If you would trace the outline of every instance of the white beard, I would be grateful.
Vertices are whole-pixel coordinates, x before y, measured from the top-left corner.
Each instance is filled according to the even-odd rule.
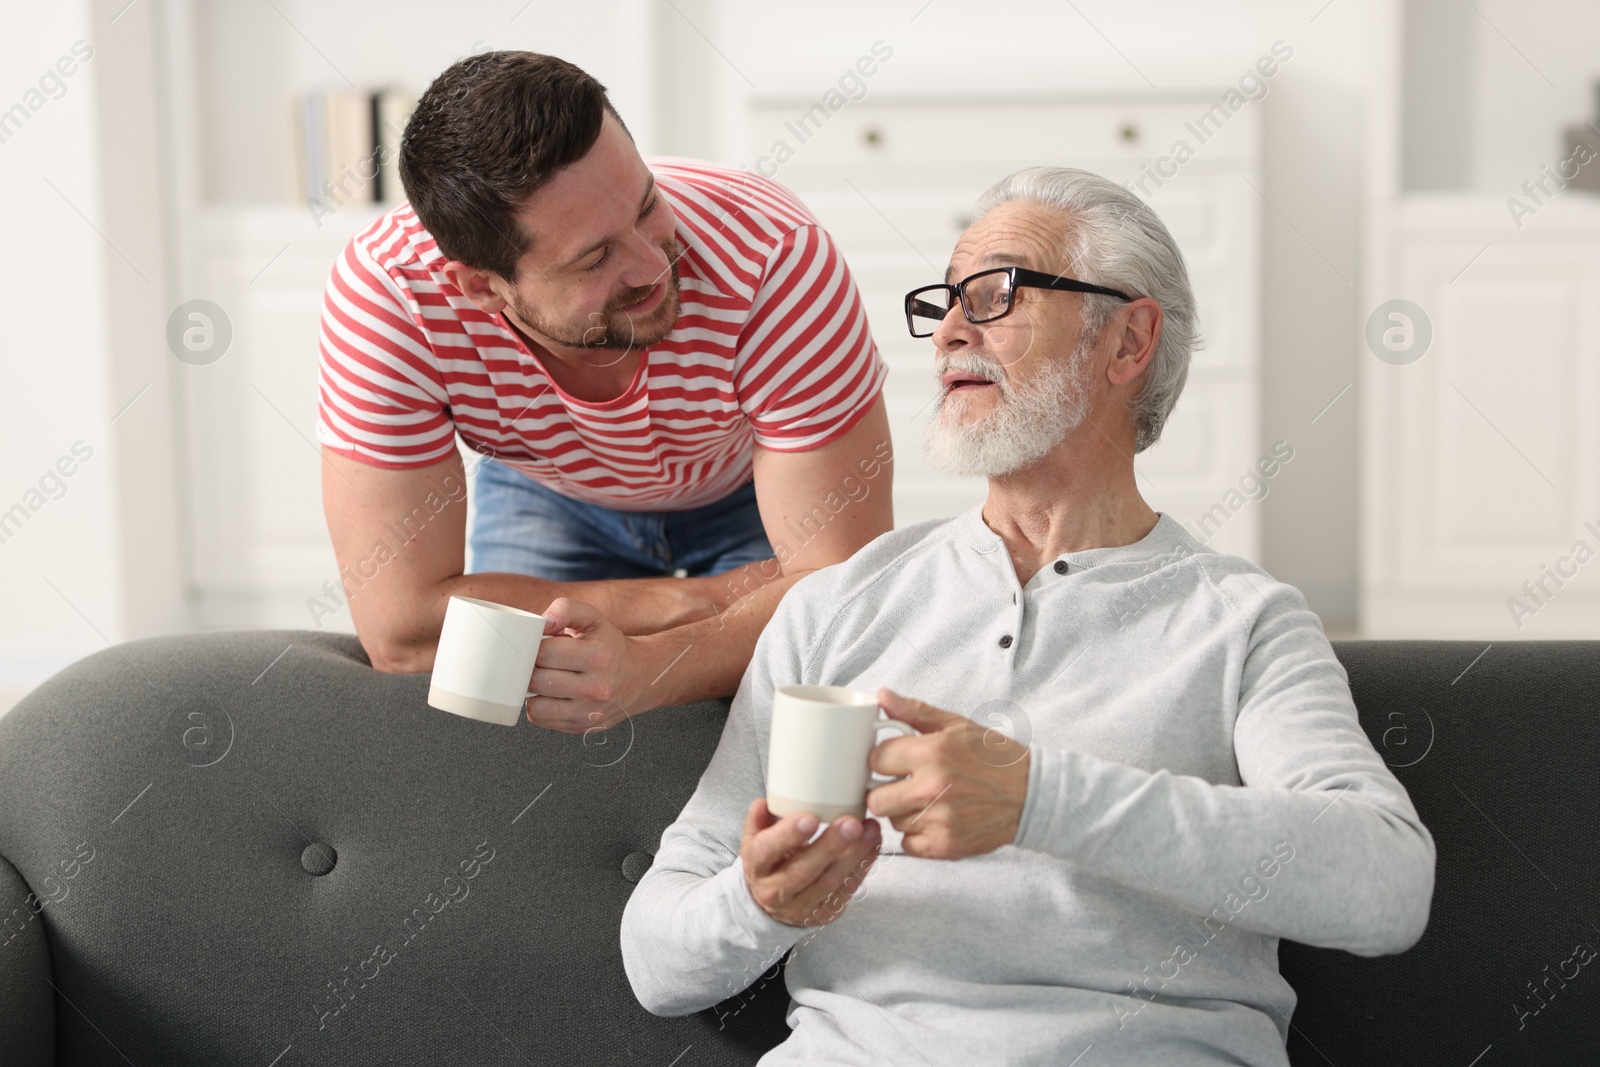
[[[1082,422],[1088,405],[1084,371],[1093,341],[1082,337],[1068,359],[1051,361],[1023,386],[1011,386],[996,361],[965,355],[942,357],[937,370],[940,376],[953,369],[995,381],[1001,396],[990,412],[979,418],[957,418],[967,400],[942,388],[924,439],[924,455],[936,469],[958,476],[996,477],[1011,473],[1041,460]]]

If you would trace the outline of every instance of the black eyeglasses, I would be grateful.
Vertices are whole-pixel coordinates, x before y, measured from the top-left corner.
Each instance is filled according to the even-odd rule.
[[[1120,291],[1065,277],[1013,266],[980,271],[955,284],[939,284],[921,287],[907,294],[904,302],[908,328],[913,337],[930,337],[958,299],[968,321],[974,324],[986,323],[1003,317],[1012,311],[1015,292],[1020,286],[1105,295],[1131,302],[1134,298]]]

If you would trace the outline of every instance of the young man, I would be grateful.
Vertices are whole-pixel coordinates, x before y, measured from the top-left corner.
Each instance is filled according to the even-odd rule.
[[[429,671],[449,595],[471,595],[544,613],[549,619],[526,710],[531,721],[568,732],[608,726],[633,713],[733,692],[771,610],[797,576],[839,561],[892,525],[890,441],[880,390],[886,375],[850,274],[826,233],[791,193],[759,176],[686,160],[644,161],[597,81],[568,62],[527,52],[487,52],[446,69],[422,98],[404,134],[399,167],[409,199],[352,240],[330,275],[322,321],[319,438],[324,450],[324,506],[359,637],[379,670]],[[480,454],[473,574],[464,574],[465,501],[456,434]],[[408,538],[397,549],[377,551],[395,528]]]
[[[1295,994],[1277,970],[1278,938],[1370,955],[1401,952],[1420,938],[1429,916],[1436,848],[1403,789],[1359,724],[1344,672],[1303,596],[1246,561],[1214,552],[1140,498],[1131,456],[1155,442],[1184,385],[1194,334],[1194,303],[1180,251],[1151,209],[1116,183],[1082,171],[1033,167],[997,184],[956,246],[945,279],[907,297],[912,334],[932,337],[942,386],[927,445],[939,467],[989,479],[987,501],[955,518],[896,530],[794,587],[762,635],[713,759],[625,909],[620,933],[624,964],[639,1000],[657,1014],[688,1014],[740,993],[786,954],[792,1035],[760,1064],[1241,1065],[1283,1067]],[[869,763],[892,780],[867,793],[868,819],[771,815],[765,801],[773,690],[789,684],[837,684],[875,692],[888,714],[920,732],[883,741]]]

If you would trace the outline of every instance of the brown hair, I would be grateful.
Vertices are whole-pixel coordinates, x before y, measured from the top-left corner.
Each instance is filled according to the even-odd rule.
[[[492,51],[461,59],[440,74],[423,94],[403,133],[399,162],[401,180],[416,214],[446,256],[513,281],[531,238],[517,226],[516,213],[528,196],[552,179],[559,170],[583,157],[597,141],[606,110],[621,122],[602,84],[577,66],[553,56],[521,51]]]

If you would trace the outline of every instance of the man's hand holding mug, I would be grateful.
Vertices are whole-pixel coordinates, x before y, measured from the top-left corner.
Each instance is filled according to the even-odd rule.
[[[1015,840],[1027,792],[1031,758],[1027,747],[968,718],[882,688],[877,693],[886,714],[917,729],[918,735],[887,740],[869,755],[871,771],[900,778],[871,790],[866,801],[872,813],[887,818],[901,834],[905,854],[924,858],[955,859],[984,854]]]
[[[1014,840],[1028,789],[1028,748],[969,719],[881,688],[876,697],[837,686],[786,686],[775,694],[767,771],[768,793],[747,809],[740,854],[746,883],[756,904],[778,921],[797,926],[824,925],[840,915],[875,861],[882,838],[879,826],[865,811],[888,818],[901,833],[906,854],[927,858],[955,859],[986,853]],[[898,776],[868,792],[869,772]],[[888,728],[905,735],[875,745],[875,733]],[[830,823],[820,835],[815,832],[824,819]]]
[[[628,717],[628,708],[637,706],[639,696],[620,681],[628,638],[590,605],[564,597],[553,599],[542,614],[477,598],[454,595],[449,598],[437,648],[428,697],[430,706],[476,720],[512,726],[524,715],[538,726],[574,734],[606,729]]]

